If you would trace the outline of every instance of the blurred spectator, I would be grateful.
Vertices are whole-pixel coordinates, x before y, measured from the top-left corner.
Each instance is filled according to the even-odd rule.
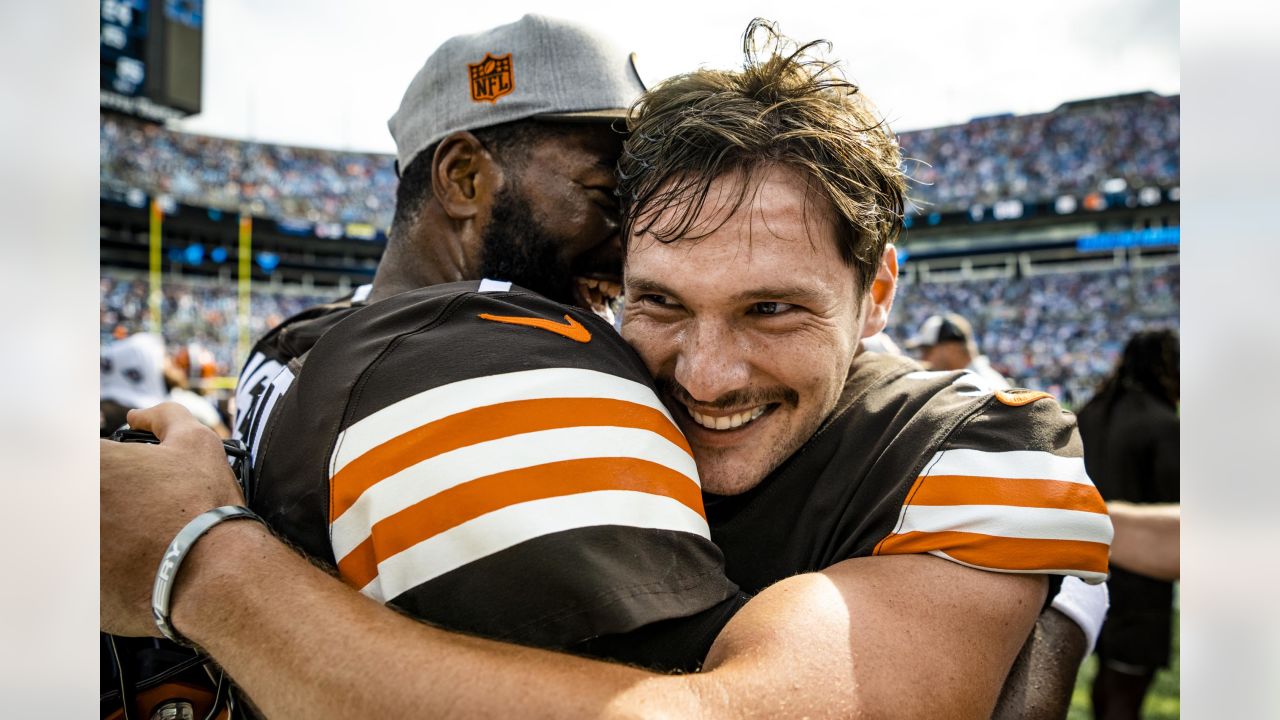
[[[127,413],[130,409],[149,407],[165,401],[167,393],[163,372],[165,357],[163,341],[159,336],[149,333],[138,333],[121,340],[104,345],[100,357],[100,434],[105,437],[124,424]]]
[[[1011,385],[1007,379],[992,367],[988,358],[980,353],[970,323],[963,317],[953,312],[939,315],[933,315],[926,319],[915,336],[908,343],[908,348],[919,350],[921,363],[928,369],[944,371],[966,369],[982,377],[995,390],[1008,389]]]
[[[165,401],[177,402],[189,410],[197,419],[225,439],[230,433],[217,407],[205,397],[190,390],[184,373],[166,352],[163,339],[152,333],[142,332],[103,343],[100,360],[100,435],[106,437],[126,423],[128,410],[150,407]]]
[[[1092,400],[1079,412],[1079,425],[1084,447],[1086,470],[1105,499],[1141,503],[1179,503],[1179,355],[1177,335],[1168,329],[1137,333],[1126,345],[1120,361]],[[1168,666],[1170,658],[1173,598],[1173,583],[1113,566],[1108,581],[1112,604],[1100,636],[1097,650],[1100,661],[1092,692],[1095,718],[1138,718],[1144,697],[1158,668]]]
[[[1112,519],[1115,534],[1111,545],[1110,564],[1144,576],[1172,582],[1180,578],[1180,505],[1175,503],[1147,503],[1137,504],[1116,500],[1107,503],[1108,512]]]

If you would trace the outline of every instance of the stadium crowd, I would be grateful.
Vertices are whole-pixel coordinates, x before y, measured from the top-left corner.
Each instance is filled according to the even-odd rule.
[[[900,133],[899,141],[907,160],[906,172],[913,178],[911,196],[929,212],[962,209],[976,203],[993,203],[1002,199],[1046,200],[1063,193],[1086,193],[1102,189],[1107,180],[1122,178],[1130,188],[1175,186],[1179,183],[1180,96],[1139,95],[1072,105],[1048,113],[978,119],[959,125]]]
[[[1139,330],[1155,327],[1178,328],[1179,267],[1175,266],[1048,275],[1012,280],[901,284],[888,333],[903,346],[927,316],[937,313],[958,312],[972,321],[978,344],[997,370],[1020,386],[1049,391],[1070,407],[1084,404],[1113,365],[1127,338]],[[216,375],[235,375],[240,361],[236,356],[238,333],[237,296],[233,287],[190,281],[165,281],[161,311],[165,338],[171,354],[196,346],[209,350]],[[119,336],[145,329],[148,310],[147,281],[103,275],[100,286],[100,337],[104,344]],[[250,336],[256,338],[288,316],[312,305],[334,299],[334,293],[288,294],[254,291],[251,297]]]
[[[124,193],[135,188],[151,194],[166,194],[185,204],[228,210],[248,209],[253,215],[313,222],[363,222],[385,229],[390,224],[397,182],[392,156],[305,148],[241,141],[177,132],[122,116],[102,114],[100,126],[100,179],[102,187]]]
[[[1085,193],[1101,189],[1105,181],[1122,177],[1130,188],[1178,185],[1180,97],[1147,94],[1066,106],[1047,113],[979,119],[960,125],[901,133],[899,138],[912,182],[911,198],[928,212],[954,210],[1002,199],[1046,200],[1065,192]],[[191,205],[234,210],[245,206],[255,215],[315,222],[365,222],[384,229],[390,225],[397,180],[390,155],[298,148],[182,133],[116,115],[102,114],[100,126],[101,186],[125,193],[134,188],[167,195]]]
[[[989,358],[994,368],[1018,386],[1050,392],[1069,408],[1083,405],[1112,368],[1127,339],[1138,331],[1153,328],[1178,329],[1180,282],[1179,266],[1040,275],[1028,278],[937,283],[901,283],[887,333],[902,346],[929,315],[956,311],[972,323],[979,349]]]
[[[235,288],[208,282],[173,280],[167,277],[162,286],[161,313],[163,334],[167,351],[174,357],[193,356],[200,368],[191,370],[194,376],[227,376],[237,374],[242,358],[236,357],[239,333],[238,316],[238,296]],[[113,276],[104,268],[100,283],[100,341],[104,346],[112,341],[147,329],[149,313],[149,286],[146,279]],[[276,293],[256,289],[251,293],[249,337],[256,339],[286,318],[310,306],[333,299],[332,294]]]

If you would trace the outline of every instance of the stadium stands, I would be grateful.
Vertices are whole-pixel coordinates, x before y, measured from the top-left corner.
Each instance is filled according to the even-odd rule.
[[[899,141],[907,161],[905,169],[914,181],[910,196],[928,212],[965,209],[974,204],[990,204],[1004,199],[1047,200],[1064,193],[1082,194],[1107,190],[1107,181],[1121,180],[1130,188],[1178,186],[1179,181],[1180,97],[1143,94],[1065,104],[1052,112],[1020,116],[1006,116],[974,120],[966,124],[901,133]]]
[[[1142,94],[1069,103],[1048,113],[980,119],[961,125],[902,133],[899,138],[913,182],[911,197],[924,212],[960,210],[1005,199],[1050,200],[1060,194],[1105,191],[1108,181],[1122,180],[1131,188],[1176,186],[1178,182],[1180,97]],[[298,148],[181,133],[121,116],[103,114],[100,126],[101,186],[122,193],[135,188],[149,194],[166,194],[185,204],[229,210],[247,207],[253,215],[313,222],[364,222],[385,230],[390,224],[396,184],[392,155]]]
[[[175,356],[195,345],[211,353],[212,373],[221,376],[236,375],[242,358],[236,357],[238,336],[237,292],[235,288],[209,280],[165,278],[162,292],[161,313],[163,334],[169,354]],[[119,336],[145,330],[149,314],[147,278],[117,274],[104,267],[100,281],[100,340],[104,345]],[[257,338],[289,316],[313,305],[335,299],[336,293],[321,294],[282,289],[276,292],[256,290],[251,293],[250,337]]]
[[[986,280],[977,282],[919,283],[901,285],[887,332],[902,345],[929,315],[950,311],[961,313],[973,323],[980,350],[991,359],[993,366],[1017,385],[1050,392],[1069,407],[1084,405],[1113,365],[1128,338],[1139,330],[1158,327],[1179,328],[1180,266],[1171,266],[1054,274],[1027,278]]]
[[[103,114],[100,125],[100,178],[102,188],[124,193],[136,188],[148,194],[165,194],[185,204],[234,211],[244,207],[255,216],[316,222],[366,222],[383,229],[390,226],[396,183],[392,156],[302,148],[232,140],[177,132],[119,115]]]

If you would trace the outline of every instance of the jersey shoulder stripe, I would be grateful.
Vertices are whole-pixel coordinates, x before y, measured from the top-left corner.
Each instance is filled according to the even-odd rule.
[[[874,550],[877,555],[927,552],[988,570],[1018,572],[1066,572],[1093,583],[1104,581],[1112,527],[1103,500],[1084,473],[1082,457],[1063,457],[1046,451],[985,452],[969,448],[937,452],[909,491],[893,532],[881,541]]]
[[[600,426],[564,428],[509,436],[445,452],[376,479],[331,523],[330,530],[335,557],[342,558],[372,533],[384,528],[397,515],[438,496],[484,478],[505,477],[525,469],[540,468],[565,474],[540,490],[544,494],[568,493],[578,482],[574,477],[588,472],[629,469],[636,479],[610,478],[619,484],[649,480],[651,491],[677,498],[697,514],[702,514],[695,463],[686,453],[654,433],[634,428]],[[509,493],[485,503],[515,501],[515,495]],[[583,464],[597,459],[596,468]],[[515,488],[513,492],[528,493],[532,490]]]
[[[659,413],[672,428],[675,422],[649,386],[616,375],[591,369],[566,367],[546,367],[466,379],[420,392],[376,411],[341,432],[332,457],[331,473],[338,474],[352,461],[377,447],[418,427],[480,407],[523,400],[610,399],[648,408]],[[680,435],[680,443],[688,447]]]

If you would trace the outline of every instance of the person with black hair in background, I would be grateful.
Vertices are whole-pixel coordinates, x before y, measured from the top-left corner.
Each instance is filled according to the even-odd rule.
[[[1170,329],[1139,332],[1130,339],[1116,368],[1078,415],[1087,472],[1105,499],[1135,503],[1179,503],[1179,347],[1177,334]],[[1111,607],[1098,641],[1099,669],[1091,691],[1095,718],[1137,718],[1156,670],[1169,664],[1173,598],[1173,582],[1135,573],[1113,565],[1109,581]]]

